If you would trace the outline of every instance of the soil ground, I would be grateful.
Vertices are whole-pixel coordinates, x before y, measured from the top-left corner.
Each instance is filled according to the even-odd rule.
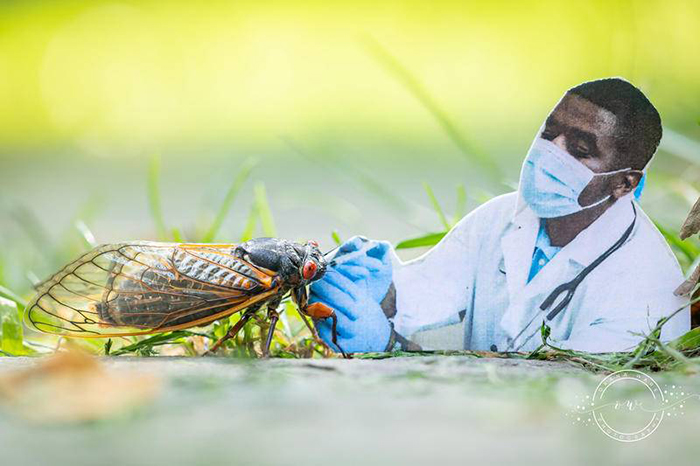
[[[639,442],[623,443],[609,439],[594,424],[584,425],[568,415],[580,396],[593,392],[604,375],[594,375],[566,363],[449,356],[431,356],[382,359],[268,360],[249,361],[220,358],[104,358],[100,361],[113,373],[140,372],[155,375],[164,383],[156,402],[109,420],[79,424],[43,425],[28,423],[7,410],[0,412],[0,463],[7,465],[83,465],[106,464],[135,465],[304,464],[567,464],[697,464],[700,451],[698,427],[700,400],[688,400],[682,415],[667,415],[654,434]],[[660,374],[653,377],[661,386],[682,385],[687,393],[700,393],[700,377],[675,374]],[[0,375],[38,363],[34,358],[0,358]]]

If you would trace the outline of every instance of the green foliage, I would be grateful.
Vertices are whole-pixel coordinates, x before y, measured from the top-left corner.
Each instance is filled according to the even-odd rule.
[[[413,238],[401,241],[396,245],[396,249],[407,249],[423,247],[431,247],[439,243],[453,226],[463,218],[466,207],[466,188],[462,185],[457,185],[456,194],[455,212],[450,223],[432,189],[429,184],[424,182],[423,186],[431,204],[445,230],[440,232],[430,233]]]
[[[273,237],[277,236],[277,230],[275,226],[274,219],[269,204],[264,183],[257,183],[254,188],[255,203],[257,212],[261,223],[261,228],[264,235],[269,237]]]
[[[445,231],[442,232],[432,233],[418,237],[402,241],[398,243],[395,247],[397,249],[406,249],[422,247],[431,247],[437,244],[448,233]]]
[[[143,356],[151,356],[157,354],[154,348],[165,345],[174,344],[185,344],[185,337],[194,336],[201,336],[210,339],[214,337],[205,333],[199,333],[186,330],[180,330],[167,333],[158,334],[139,340],[132,344],[122,347],[115,351],[111,351],[112,341],[110,338],[105,344],[105,354],[116,356],[132,353]]]
[[[337,246],[340,246],[342,243],[342,241],[340,236],[336,229],[331,232],[332,239]]]
[[[689,239],[685,240],[680,239],[677,233],[673,232],[657,222],[654,222],[656,226],[677,254],[682,261],[687,265],[692,264],[700,255],[700,249],[694,241]]]
[[[428,183],[423,182],[423,186],[435,212],[436,212],[445,230],[449,230],[451,227],[451,225],[444,213],[432,189]]]
[[[0,351],[6,355],[21,355],[25,354],[24,346],[23,329],[22,320],[23,306],[20,306],[13,300],[0,297]]]
[[[456,199],[455,210],[454,214],[452,218],[452,225],[456,224],[463,218],[466,213],[466,205],[467,197],[465,185],[461,184],[456,187]]]
[[[216,215],[211,225],[200,241],[205,242],[210,242],[214,241],[219,230],[223,222],[238,194],[249,177],[253,169],[258,162],[253,159],[247,159],[242,165],[239,171],[234,178]]]

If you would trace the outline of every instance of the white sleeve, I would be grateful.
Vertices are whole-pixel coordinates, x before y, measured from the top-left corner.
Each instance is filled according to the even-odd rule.
[[[456,320],[455,316],[466,309],[468,300],[468,288],[473,279],[472,267],[475,262],[472,258],[476,253],[470,245],[475,243],[471,237],[475,216],[470,214],[457,224],[435,247],[419,258],[403,263],[392,250],[393,272],[393,282],[396,288],[396,305],[397,313],[394,319],[394,326],[397,332],[408,337],[422,328]]]

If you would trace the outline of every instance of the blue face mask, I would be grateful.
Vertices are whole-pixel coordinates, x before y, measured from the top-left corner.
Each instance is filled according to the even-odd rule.
[[[572,156],[552,142],[538,137],[530,149],[523,166],[520,183],[521,196],[539,218],[552,218],[566,216],[598,205],[611,198],[610,194],[590,205],[584,207],[579,204],[578,199],[583,190],[595,176],[608,175],[631,170],[631,168],[602,173],[595,173]]]

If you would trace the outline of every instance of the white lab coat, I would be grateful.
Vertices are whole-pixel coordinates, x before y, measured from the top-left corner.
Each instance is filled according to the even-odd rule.
[[[395,330],[408,337],[417,331],[449,324],[464,319],[464,348],[473,350],[530,351],[541,345],[540,327],[548,311],[541,311],[540,306],[555,287],[572,279],[621,237],[634,219],[631,195],[620,199],[566,246],[527,283],[535,242],[539,227],[539,218],[518,199],[516,192],[492,199],[462,219],[436,247],[418,259],[403,264],[394,254],[394,282],[397,293],[397,313],[394,319]],[[637,218],[634,229],[625,244],[593,270],[578,287],[568,307],[547,323],[551,329],[551,342],[559,347],[591,352],[625,351],[632,348],[656,325],[658,320],[678,309],[686,307],[662,328],[662,341],[675,338],[690,330],[690,316],[687,299],[673,295],[673,291],[684,279],[677,261],[663,237],[636,202]]]

